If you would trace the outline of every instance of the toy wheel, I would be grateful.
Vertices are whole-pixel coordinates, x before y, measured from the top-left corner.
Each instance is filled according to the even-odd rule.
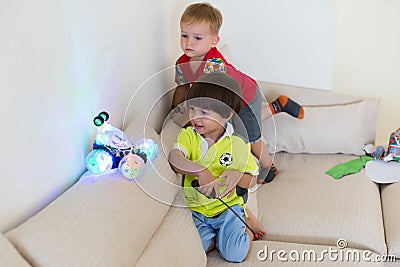
[[[103,117],[104,121],[108,121],[109,117],[109,114],[105,111],[103,111],[98,114],[100,115],[98,116]]]
[[[99,126],[103,125],[105,121],[103,117],[99,115],[97,116],[93,119],[93,123],[97,126],[99,127]]]

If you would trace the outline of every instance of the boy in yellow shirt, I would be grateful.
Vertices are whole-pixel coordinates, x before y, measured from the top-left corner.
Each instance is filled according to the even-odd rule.
[[[264,228],[250,212],[245,217],[245,199],[239,192],[255,185],[258,172],[258,166],[252,155],[250,145],[244,141],[241,137],[234,135],[234,130],[229,121],[232,117],[236,116],[242,107],[241,89],[238,83],[228,75],[218,72],[203,75],[188,91],[186,103],[189,109],[189,117],[191,126],[182,129],[174,146],[169,155],[170,162],[175,171],[184,175],[184,192],[187,205],[191,209],[194,222],[199,232],[206,253],[216,247],[224,259],[233,262],[242,262],[248,254],[251,242],[254,238],[253,232],[262,237],[265,232]],[[198,180],[200,186],[197,191],[192,185],[194,180]],[[246,220],[249,229],[237,215]],[[213,193],[216,198],[209,198]]]

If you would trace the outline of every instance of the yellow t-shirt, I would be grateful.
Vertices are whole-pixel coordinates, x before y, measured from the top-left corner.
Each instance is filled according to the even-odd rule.
[[[254,175],[258,175],[258,166],[251,153],[250,144],[244,142],[242,138],[232,135],[233,131],[232,125],[228,122],[224,135],[214,144],[208,148],[207,141],[201,135],[197,134],[192,126],[182,129],[174,146],[175,149],[179,149],[185,154],[186,158],[209,169],[211,173],[215,177],[223,182],[224,178],[217,178],[226,170],[234,170]],[[227,207],[217,199],[209,199],[191,186],[191,182],[198,177],[190,175],[185,175],[184,187],[184,191],[187,205],[190,209],[203,214],[208,217],[213,217],[225,211]],[[238,204],[244,206],[244,201],[242,197],[237,195],[236,191],[231,198],[224,197],[223,200],[230,206]],[[225,190],[226,186],[219,187],[220,194]]]

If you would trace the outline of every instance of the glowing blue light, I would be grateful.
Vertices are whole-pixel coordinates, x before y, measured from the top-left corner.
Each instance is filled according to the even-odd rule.
[[[93,173],[100,174],[112,169],[113,162],[113,158],[110,154],[103,150],[92,150],[87,156],[85,161],[87,169]]]
[[[144,138],[139,140],[138,140],[135,147],[137,149],[141,152],[145,154],[146,154],[148,162],[149,161],[153,161],[157,158],[159,151],[157,143],[154,140],[146,138]]]

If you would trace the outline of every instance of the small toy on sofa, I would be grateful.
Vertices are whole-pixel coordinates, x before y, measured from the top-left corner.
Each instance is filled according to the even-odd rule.
[[[369,144],[364,147],[364,150],[366,154],[366,156],[369,156],[373,158],[374,159],[383,159],[385,152],[384,148],[381,146],[376,147],[372,144]]]
[[[104,111],[94,118],[93,122],[98,128],[95,140],[93,144],[93,149],[87,156],[85,161],[87,169],[93,173],[100,174],[118,167],[124,177],[131,180],[138,178],[143,171],[147,161],[152,161],[158,156],[158,148],[157,143],[150,139],[140,139],[135,146],[122,130],[114,127],[108,123],[109,114]]]
[[[389,161],[393,160],[399,162],[400,162],[400,129],[399,127],[396,131],[392,132],[390,137],[389,142],[388,148],[387,155],[385,158],[385,161]]]
[[[365,167],[366,175],[373,181],[377,183],[391,183],[400,181],[400,128],[390,134],[389,143],[387,152],[386,157],[383,149],[383,153],[379,152],[376,152],[378,149],[373,152],[372,156],[376,159],[368,162]],[[378,156],[375,158],[374,155]],[[380,154],[380,156],[376,155]]]

